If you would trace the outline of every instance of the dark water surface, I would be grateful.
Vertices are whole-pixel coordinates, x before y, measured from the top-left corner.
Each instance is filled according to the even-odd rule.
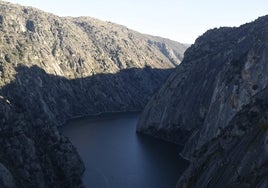
[[[72,121],[62,128],[63,134],[67,136],[76,147],[84,162],[86,167],[83,179],[87,188],[174,188],[177,180],[182,172],[187,166],[186,161],[179,157],[180,148],[176,145],[146,136],[135,133],[139,113],[130,113],[128,114],[123,114],[103,115],[99,120],[88,118]]]

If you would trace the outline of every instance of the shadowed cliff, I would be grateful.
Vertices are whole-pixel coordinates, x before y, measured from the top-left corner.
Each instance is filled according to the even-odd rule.
[[[1,167],[0,178],[4,183],[1,184],[16,187],[80,187],[81,183],[80,178],[84,169],[82,162],[76,151],[68,140],[59,133],[56,126],[62,124],[68,119],[79,116],[84,116],[101,112],[122,111],[141,111],[151,96],[165,80],[171,72],[171,69],[163,70],[147,68],[139,69],[135,68],[123,70],[115,74],[100,74],[89,77],[69,80],[63,77],[48,74],[42,69],[36,66],[29,67],[21,66],[17,66],[16,71],[15,80],[0,89],[0,118],[1,122],[0,131],[0,141],[1,145],[0,154]]]
[[[30,114],[36,114],[37,119],[41,115],[42,115],[49,120],[58,124],[63,124],[65,120],[73,117],[100,113],[102,112],[125,111],[141,111],[149,99],[170,74],[173,69],[160,70],[162,69],[153,69],[149,67],[143,69],[133,68],[123,70],[115,74],[99,74],[85,78],[73,79],[67,79],[63,77],[48,74],[42,69],[36,66],[29,67],[19,66],[16,70],[15,80],[9,84],[3,87],[0,91],[0,95],[7,99],[18,108]]]

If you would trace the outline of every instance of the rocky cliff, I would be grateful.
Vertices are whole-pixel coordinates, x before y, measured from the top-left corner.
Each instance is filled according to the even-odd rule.
[[[222,28],[209,30],[202,36],[186,51],[184,60],[156,95],[148,103],[141,117],[137,130],[141,132],[175,142],[184,145],[184,149],[181,155],[191,161],[191,165],[181,178],[177,187],[267,187],[267,144],[266,140],[267,134],[267,99],[268,69],[267,65],[268,59],[268,16],[259,18],[255,21],[236,28]]]
[[[79,115],[109,111],[141,110],[147,101],[149,96],[159,87],[171,72],[171,69],[181,62],[186,47],[179,43],[166,39],[141,34],[119,25],[107,22],[103,22],[96,19],[84,17],[78,18],[61,18],[38,10],[33,8],[17,6],[7,3],[1,2],[0,29],[1,42],[0,45],[0,63],[1,77],[0,86],[2,87],[16,83],[17,94],[23,91],[28,94],[28,90],[35,91],[41,96],[37,101],[42,101],[46,109],[46,113],[55,120],[63,121],[63,118],[52,117],[56,114],[59,116],[66,116],[71,117]],[[51,81],[50,86],[55,88],[57,91],[42,86],[46,84],[42,75],[38,75],[37,67],[45,71],[39,71],[39,73],[45,73],[53,77],[60,77],[66,80],[81,80],[73,85],[67,85]],[[9,99],[14,98],[14,92],[1,92]],[[85,108],[84,112],[77,110],[72,111],[73,106],[79,106]],[[62,95],[58,98],[54,96],[60,93],[59,91],[63,91],[67,93],[68,97]],[[63,100],[59,111],[53,108],[59,108],[58,99]],[[48,93],[40,92],[38,88],[45,89]],[[31,85],[36,86],[35,90],[31,89]],[[28,105],[24,101],[22,106]],[[25,72],[28,67],[29,71]],[[43,101],[44,97],[48,98]],[[24,71],[23,75],[20,71]],[[33,96],[37,96],[35,92]],[[75,87],[78,89],[71,89]]]
[[[166,39],[141,34],[119,25],[90,18],[83,17],[79,18],[60,17],[29,7],[24,7],[0,1],[0,121],[0,187],[82,187],[81,176],[84,170],[84,166],[72,144],[58,132],[57,127],[70,118],[103,112],[141,110],[151,96],[165,80],[175,66],[181,62],[186,47],[179,43]]]

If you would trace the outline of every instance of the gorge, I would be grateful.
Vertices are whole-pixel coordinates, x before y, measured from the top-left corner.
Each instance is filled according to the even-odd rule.
[[[57,127],[63,125],[68,119],[105,112],[120,111],[141,111],[149,99],[164,82],[167,77],[177,65],[181,62],[186,46],[168,39],[141,34],[119,25],[87,17],[74,18],[68,17],[59,17],[34,8],[16,5],[0,0],[0,129],[0,187],[83,187],[81,177],[85,169],[82,161],[72,143],[59,132]]]
[[[165,188],[173,185],[175,178],[177,188],[212,187],[251,187],[264,188],[268,187],[268,54],[268,16],[264,16],[238,27],[222,27],[209,30],[197,39],[193,45],[189,46],[168,39],[142,34],[117,24],[88,17],[61,17],[30,7],[22,6],[0,1],[0,159],[0,187],[11,188],[47,187],[64,188],[84,188],[82,177],[86,169],[93,167],[84,159],[92,152],[98,153],[98,149],[103,149],[103,153],[90,156],[110,173],[110,178],[91,173],[92,177],[98,180],[91,185],[100,186],[108,182],[114,187],[142,186],[136,181],[145,182],[147,177],[155,183],[143,185],[151,187],[156,184]],[[133,168],[134,172],[140,176],[126,174],[127,180],[120,182],[116,177],[112,178],[109,166],[116,167],[121,161],[124,168]],[[104,116],[118,112],[142,112],[140,115],[131,116],[126,119],[112,119],[108,124]],[[90,121],[86,123],[65,126],[64,135],[58,129],[76,119],[83,121],[90,117],[98,118],[102,121]],[[107,162],[110,154],[119,157],[125,156],[130,159]],[[156,162],[168,167],[153,173]],[[164,143],[157,138],[173,143],[164,145],[159,151],[156,146],[160,146]],[[161,177],[170,178],[170,182],[161,181]],[[107,146],[102,148],[104,141],[109,141]],[[88,143],[79,143],[84,137]],[[135,164],[131,167],[125,160]],[[118,174],[125,174],[118,169]],[[90,187],[90,182],[83,182]],[[130,154],[124,155],[124,150]],[[87,146],[93,149],[88,151]],[[158,157],[155,151],[160,152]],[[178,177],[172,176],[175,172]]]

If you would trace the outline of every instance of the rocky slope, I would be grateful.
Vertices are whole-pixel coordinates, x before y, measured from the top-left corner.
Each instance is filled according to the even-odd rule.
[[[267,145],[266,141],[267,133],[266,125],[267,121],[267,99],[268,69],[267,65],[268,43],[268,16],[259,18],[255,21],[236,28],[222,28],[209,30],[202,36],[186,51],[184,60],[156,95],[149,101],[142,115],[137,128],[138,131],[178,143],[184,145],[184,149],[181,155],[191,161],[191,165],[178,183],[178,187],[248,187],[267,187]],[[256,172],[259,167],[260,171]]]
[[[151,96],[165,80],[175,66],[181,62],[186,47],[179,43],[166,39],[141,34],[119,25],[100,21],[96,19],[83,17],[79,18],[60,17],[29,7],[24,7],[0,1],[0,121],[0,187],[82,187],[81,176],[84,170],[84,166],[77,153],[69,141],[58,132],[57,126],[62,124],[69,118],[102,112],[141,110]]]
[[[55,120],[61,120],[64,118],[55,118],[55,112],[59,116],[65,116],[72,117],[78,115],[108,111],[131,110],[140,110],[145,104],[150,96],[163,82],[170,73],[172,68],[179,64],[182,59],[184,51],[186,47],[179,43],[166,39],[141,34],[119,25],[107,22],[103,22],[92,18],[83,17],[79,18],[62,18],[31,8],[21,7],[7,3],[1,2],[0,29],[1,42],[0,45],[0,61],[1,79],[0,86],[2,87],[13,84],[17,89],[17,93],[24,92],[27,96],[28,90],[37,91],[40,96],[38,101],[43,101],[46,113]],[[43,70],[52,78],[57,76],[66,80],[72,80],[67,85],[60,83],[55,83],[51,84],[57,91],[42,87],[44,83],[44,78],[35,71],[37,67]],[[59,90],[65,92],[67,96],[60,94],[62,103],[60,110],[53,109],[58,107],[58,98],[54,96],[60,93]],[[14,92],[7,93],[3,90],[2,95],[10,99],[14,97]],[[72,111],[73,106],[79,106],[85,108],[84,112],[77,110]],[[39,89],[46,89],[47,93],[39,92]],[[28,105],[28,102],[23,102],[22,106]],[[37,78],[30,83],[31,77]],[[27,75],[19,71],[25,72],[28,67]],[[30,86],[38,87],[34,90]],[[18,99],[20,103],[25,99]],[[81,81],[73,81],[75,79]],[[71,93],[79,93],[75,95]],[[83,96],[87,96],[86,100]],[[35,92],[33,95],[37,96]]]

